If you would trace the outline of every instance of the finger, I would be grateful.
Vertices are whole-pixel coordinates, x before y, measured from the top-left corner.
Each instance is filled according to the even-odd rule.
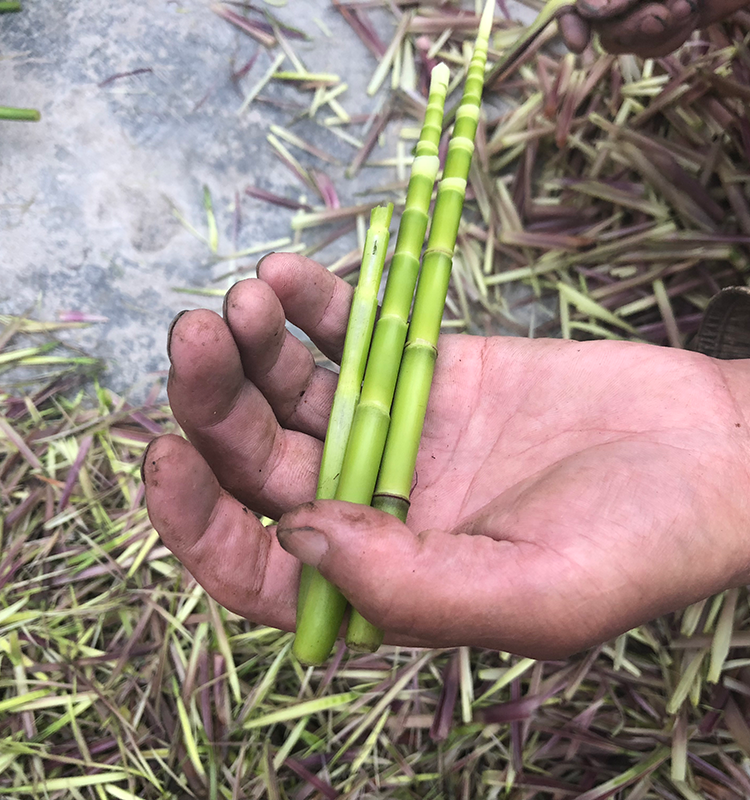
[[[166,545],[213,598],[229,609],[258,623],[293,631],[295,620],[296,595],[299,578],[299,562],[280,548],[272,530],[264,528],[250,511],[221,488],[207,463],[189,443],[180,437],[168,435],[155,440],[145,454],[143,472],[148,510],[152,523]]]
[[[583,18],[597,21],[619,16],[623,14],[638,4],[641,0],[576,0],[575,8],[579,15]]]
[[[690,30],[698,23],[698,5],[697,0],[667,0],[666,6],[669,10],[671,18],[675,24],[682,26],[689,20],[691,20]]]
[[[613,55],[620,54],[632,54],[644,59],[662,57],[674,51],[684,43],[690,35],[692,27],[683,31],[682,29],[666,38],[661,35],[652,36],[642,35],[629,36],[623,39],[614,38],[602,33],[600,39],[602,47]]]
[[[224,316],[237,346],[245,375],[263,394],[282,426],[307,433],[320,439],[324,437],[338,377],[328,369],[316,366],[311,351],[286,329],[284,310],[273,289],[262,280],[252,279],[237,283],[228,292],[225,299]]]
[[[604,23],[597,27],[603,47],[611,53],[633,53],[642,57],[656,57],[667,54],[681,45],[688,37],[693,29],[695,21],[693,17],[683,17],[678,20],[673,16],[672,7],[657,3],[648,3],[638,8],[620,20]],[[677,14],[684,15],[686,8],[683,0],[679,0],[673,5]]]
[[[583,52],[590,40],[591,28],[590,23],[575,13],[568,13],[562,15],[558,20],[558,26],[560,34],[564,41],[567,48],[572,52],[577,54]]]
[[[701,14],[700,24],[705,26],[722,20],[734,13],[734,12],[747,6],[747,0],[705,0]]]
[[[258,277],[272,287],[283,307],[288,320],[305,332],[321,351],[337,364],[340,360],[353,293],[351,286],[312,260],[295,254],[280,253],[267,256],[258,266]]]
[[[537,580],[535,593],[527,576],[540,576],[538,550],[484,536],[475,536],[432,530],[416,535],[394,517],[369,507],[335,501],[315,501],[284,515],[276,532],[281,546],[307,564],[311,564],[340,589],[350,602],[366,619],[386,631],[392,637],[427,642],[434,647],[468,645],[500,649],[535,657],[555,657],[569,654],[576,643],[558,636],[548,605],[560,601]],[[548,570],[549,587],[554,587],[553,570]]]
[[[237,346],[227,326],[219,316],[205,309],[182,314],[172,327],[169,349],[172,364],[168,384],[168,392],[174,415],[190,440],[209,464],[223,487],[252,509],[276,519],[286,510],[314,497],[323,443],[313,437],[280,427],[272,409],[258,388],[246,380]]]

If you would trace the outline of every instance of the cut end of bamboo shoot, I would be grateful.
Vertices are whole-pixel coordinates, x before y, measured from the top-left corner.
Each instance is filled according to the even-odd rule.
[[[450,69],[445,63],[440,62],[431,70],[430,92],[434,92],[439,85],[447,91],[450,80]]]
[[[357,653],[372,653],[377,652],[383,641],[384,637],[384,632],[370,623],[362,617],[354,610],[347,629],[346,644],[350,651]]]
[[[16,121],[37,122],[41,120],[41,115],[39,111],[35,109],[28,109],[8,107],[0,107],[0,120]]]
[[[494,19],[494,14],[495,0],[487,0],[480,21],[477,39],[480,40],[489,40]]]
[[[371,212],[370,221],[371,228],[387,229],[389,226],[391,221],[393,209],[393,203],[388,203],[388,204],[375,207]]]

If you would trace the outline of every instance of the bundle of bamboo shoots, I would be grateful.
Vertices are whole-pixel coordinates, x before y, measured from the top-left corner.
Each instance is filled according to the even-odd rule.
[[[373,209],[360,277],[350,316],[338,387],[328,427],[317,496],[371,505],[406,521],[410,491],[435,364],[438,339],[478,123],[494,4],[489,0],[482,15],[460,105],[455,112],[455,123],[435,204],[431,228],[418,283],[419,261],[427,228],[430,203],[439,168],[438,151],[450,71],[440,63],[432,71],[428,103],[413,166],[393,260],[386,285],[382,311],[371,342],[377,302],[377,291],[385,257],[391,206]],[[297,633],[293,652],[304,664],[319,664],[329,656],[347,608],[344,597],[316,571],[305,567],[300,586]],[[347,631],[347,645],[356,650],[375,651],[382,641],[382,633],[353,609]],[[413,303],[412,319],[407,321]]]

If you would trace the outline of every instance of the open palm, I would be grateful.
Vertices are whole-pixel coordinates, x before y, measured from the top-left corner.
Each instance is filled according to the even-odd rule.
[[[734,584],[746,583],[750,550],[747,533],[750,444],[742,407],[750,398],[745,362],[719,362],[697,354],[618,342],[576,342],[457,336],[443,337],[416,473],[408,528],[382,512],[331,500],[311,503],[336,374],[315,365],[306,347],[284,329],[286,317],[300,327],[334,360],[341,351],[351,290],[325,270],[298,256],[274,255],[262,263],[261,279],[237,284],[228,296],[224,318],[203,310],[179,317],[171,332],[170,397],[175,414],[194,447],[178,437],[162,437],[149,448],[144,464],[149,513],[165,542],[218,601],[257,622],[292,629],[300,562],[289,553],[317,566],[391,641],[430,646],[473,644],[540,657],[568,654]],[[263,528],[250,510],[281,520],[278,531]]]

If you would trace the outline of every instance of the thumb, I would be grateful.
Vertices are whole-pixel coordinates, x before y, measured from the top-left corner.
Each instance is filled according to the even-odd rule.
[[[558,20],[558,30],[566,46],[572,53],[579,54],[585,49],[589,42],[591,37],[591,23],[573,11],[562,15]]]
[[[347,502],[330,500],[317,500],[302,505],[281,517],[277,527],[277,537],[281,547],[303,562],[314,567],[328,580],[338,587],[354,607],[379,627],[383,627],[388,613],[386,600],[390,590],[382,591],[385,580],[392,588],[402,580],[400,564],[414,564],[418,558],[419,538],[395,517],[371,507]]]
[[[433,529],[416,534],[394,517],[370,507],[338,501],[322,500],[308,503],[281,517],[276,533],[281,546],[298,559],[317,568],[325,578],[334,584],[366,619],[399,640],[437,647],[472,645],[521,652],[539,652],[542,640],[548,653],[550,642],[543,634],[542,608],[534,608],[533,573],[539,574],[523,551],[510,542],[488,537]]]

